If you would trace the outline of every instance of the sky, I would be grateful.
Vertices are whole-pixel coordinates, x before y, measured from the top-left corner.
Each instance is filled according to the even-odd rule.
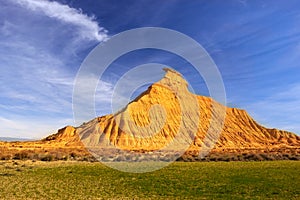
[[[74,125],[72,105],[72,96],[75,78],[82,63],[91,50],[99,44],[104,43],[117,34],[134,28],[149,27],[161,27],[178,31],[192,38],[202,45],[214,61],[222,76],[226,92],[227,106],[245,109],[259,123],[267,127],[275,127],[300,134],[300,2],[296,0],[283,1],[248,0],[209,1],[161,0],[100,0],[96,1],[92,0],[0,0],[0,137],[42,138],[67,125]],[[110,113],[109,105],[114,85],[120,76],[133,67],[142,64],[154,62],[170,66],[182,73],[192,85],[197,94],[208,96],[208,91],[202,79],[195,77],[189,63],[175,55],[164,51],[149,49],[144,49],[126,54],[113,62],[98,86],[96,96],[96,104],[97,116]]]

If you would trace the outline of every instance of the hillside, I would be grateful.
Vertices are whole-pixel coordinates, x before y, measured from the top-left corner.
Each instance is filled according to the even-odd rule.
[[[31,142],[5,143],[2,147],[5,146],[9,149],[13,149],[20,145],[33,150],[37,145],[39,149],[51,149],[51,151],[58,149],[69,152],[76,150],[76,154],[82,154],[87,155],[84,146],[93,154],[97,156],[105,154],[108,150],[113,149],[119,151],[152,152],[173,152],[180,153],[186,151],[184,159],[192,160],[197,159],[197,156],[213,148],[212,153],[221,157],[236,155],[261,154],[263,160],[265,154],[270,154],[277,159],[298,159],[300,156],[300,137],[293,133],[281,130],[267,128],[260,125],[244,110],[226,107],[208,97],[198,96],[189,92],[187,83],[179,73],[171,69],[165,69],[166,73],[164,77],[159,81],[153,84],[144,92],[123,109],[117,113],[96,118],[76,128],[69,126],[59,130],[58,133],[49,136],[41,141]]]

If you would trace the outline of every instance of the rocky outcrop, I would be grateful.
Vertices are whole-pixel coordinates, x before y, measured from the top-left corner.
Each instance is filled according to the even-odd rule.
[[[133,101],[128,104],[124,109],[113,115],[107,115],[92,120],[77,128],[76,130],[85,146],[92,147],[116,147],[129,150],[155,150],[163,148],[173,149],[179,149],[189,147],[189,149],[200,149],[210,145],[216,143],[215,149],[264,149],[272,147],[281,148],[300,147],[300,137],[290,132],[266,128],[260,125],[253,119],[249,115],[245,110],[234,108],[228,108],[216,102],[211,98],[202,96],[198,96],[189,92],[187,83],[179,73],[170,69],[165,69],[166,73],[163,79],[155,83]],[[214,133],[221,130],[220,135]]]
[[[149,152],[158,150],[191,152],[196,155],[214,146],[212,152],[225,153],[234,153],[241,154],[246,152],[265,153],[272,152],[276,156],[279,151],[283,155],[290,152],[300,159],[300,137],[296,134],[281,130],[266,128],[259,124],[244,110],[233,108],[229,108],[219,103],[208,97],[195,95],[189,92],[187,82],[178,72],[171,69],[165,69],[166,73],[164,77],[159,81],[153,84],[144,92],[117,113],[99,117],[87,122],[76,128],[69,126],[61,129],[55,134],[51,135],[40,141],[9,143],[0,143],[1,149],[12,150],[29,149],[33,151],[36,149],[47,152],[52,151],[70,152],[76,150],[77,154],[87,155],[85,147],[90,150],[97,149],[115,149],[138,152]]]

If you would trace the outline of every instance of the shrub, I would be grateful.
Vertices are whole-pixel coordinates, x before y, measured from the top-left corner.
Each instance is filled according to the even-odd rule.
[[[39,159],[42,161],[53,161],[54,160],[54,156],[50,154],[46,155],[45,155]]]
[[[22,160],[30,158],[29,157],[28,153],[26,152],[18,152],[20,153],[16,153],[13,158],[15,160]]]

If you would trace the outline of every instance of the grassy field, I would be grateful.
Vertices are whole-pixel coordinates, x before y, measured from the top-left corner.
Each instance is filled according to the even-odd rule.
[[[125,173],[111,169],[99,163],[77,162],[43,162],[21,161],[8,161],[0,163],[0,199],[185,199],[296,199],[300,199],[300,161],[276,161],[254,162],[196,162],[192,163],[180,162],[174,163],[167,167],[155,172],[140,174]]]

